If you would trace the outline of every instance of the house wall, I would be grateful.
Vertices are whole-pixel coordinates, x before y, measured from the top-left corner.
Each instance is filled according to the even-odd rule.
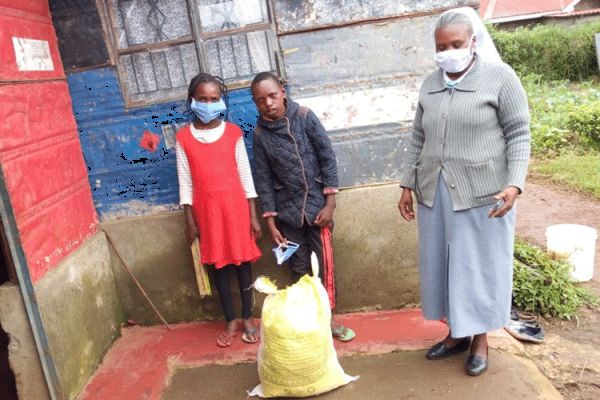
[[[381,1],[375,2],[324,0],[305,2],[273,0],[273,7],[279,44],[290,96],[315,111],[329,132],[337,157],[341,185],[345,188],[339,196],[334,237],[341,312],[363,309],[400,307],[418,302],[416,227],[401,221],[396,206],[400,192],[397,181],[408,139],[420,83],[425,75],[434,68],[432,31],[435,16],[447,8],[479,4],[472,1]],[[68,80],[95,206],[105,231],[168,322],[220,318],[221,312],[216,298],[199,299],[190,255],[184,240],[184,221],[179,210],[173,137],[178,125],[187,120],[183,100],[139,107],[126,107],[115,66],[101,58],[79,63],[92,58],[80,52],[69,60]],[[113,267],[126,318],[153,325],[158,321],[123,268],[121,261],[111,247]],[[247,88],[230,91],[230,120],[242,127],[250,154],[256,111]],[[288,270],[274,267],[267,237],[259,242],[265,257],[254,266],[255,275],[268,274],[282,283],[289,282]],[[146,130],[160,137],[156,152],[143,149],[139,141]],[[63,8],[54,16],[57,26],[72,26],[78,15]],[[88,9],[86,34],[102,31],[97,18],[90,17]]]
[[[417,265],[416,224],[402,222],[396,206],[401,190],[396,184],[344,189],[338,196],[335,227],[333,232],[337,291],[337,312],[398,308],[419,303]],[[185,222],[183,212],[171,212],[151,216],[135,217],[102,223],[102,228],[111,238],[127,266],[135,274],[158,309],[169,323],[194,320],[223,319],[217,294],[200,299],[190,253],[185,243],[184,232]],[[118,289],[126,317],[144,325],[161,323],[124,269],[114,249],[112,253]],[[271,251],[272,243],[265,237],[258,242],[264,257],[252,266],[254,276],[268,275],[281,287],[291,283],[287,267],[276,266]],[[263,297],[258,293],[253,313],[259,317]],[[233,295],[239,299],[236,288]],[[217,288],[212,281],[213,291]],[[212,271],[208,272],[212,280]]]
[[[40,312],[44,332],[39,334],[48,338],[48,349],[41,350],[51,354],[58,376],[59,392],[67,398],[73,398],[94,369],[117,334],[120,323],[120,307],[106,243],[104,254],[100,251],[103,239],[98,236],[98,221],[87,176],[88,169],[83,157],[68,84],[63,68],[48,2],[44,0],[20,2],[0,0],[0,131],[0,162],[4,176],[3,181],[8,192],[27,266],[19,285],[26,287],[33,285],[32,307]],[[16,375],[27,373],[28,381],[18,380],[20,399],[45,399],[44,380],[40,381],[38,358],[28,330],[19,328],[9,331],[11,364],[16,368]],[[13,290],[0,297],[0,318],[8,318],[7,327],[13,322],[28,320],[19,298]],[[19,370],[24,356],[31,365],[26,372]],[[13,313],[4,313],[7,308]]]
[[[58,50],[57,40],[50,16],[47,1],[16,2],[1,0],[0,29],[0,50],[3,61],[0,65],[0,117],[2,121],[2,139],[0,143],[0,160],[5,174],[5,178],[33,282],[38,282],[46,272],[54,268],[67,255],[71,253],[95,233],[97,221],[86,176],[86,166],[81,152],[67,84]],[[46,71],[27,71],[18,69],[13,38],[34,39],[44,41],[48,47],[51,69]]]

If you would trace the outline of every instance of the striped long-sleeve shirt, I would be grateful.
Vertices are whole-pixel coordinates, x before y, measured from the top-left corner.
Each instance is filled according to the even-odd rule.
[[[432,207],[438,180],[441,174],[449,188],[454,211],[492,204],[495,200],[493,196],[508,186],[514,186],[523,191],[530,153],[529,111],[525,92],[517,76],[508,65],[501,63],[486,63],[476,58],[475,65],[453,89],[449,89],[443,76],[443,72],[439,69],[428,76],[421,87],[411,140],[407,150],[406,166],[401,175],[401,186],[414,190],[420,203]]]

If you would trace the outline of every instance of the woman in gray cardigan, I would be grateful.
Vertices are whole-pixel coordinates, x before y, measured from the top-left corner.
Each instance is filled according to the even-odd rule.
[[[408,221],[414,219],[412,191],[417,195],[420,261],[421,301],[425,318],[431,320],[447,319],[449,335],[429,350],[426,358],[436,360],[471,349],[465,367],[468,375],[477,376],[486,371],[488,364],[487,332],[501,328],[508,322],[511,304],[513,252],[516,198],[523,190],[530,151],[529,115],[526,95],[517,76],[509,66],[501,62],[483,25],[472,9],[457,9],[441,14],[435,29],[436,61],[440,68],[426,78],[421,88],[412,137],[408,149],[407,169],[403,171],[401,178],[402,194],[398,205],[402,217]],[[486,39],[489,45],[485,49],[478,46]]]

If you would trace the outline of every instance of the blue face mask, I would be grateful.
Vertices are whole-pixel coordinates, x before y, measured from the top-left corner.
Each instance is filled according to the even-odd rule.
[[[222,98],[217,102],[208,102],[208,103],[196,101],[193,97],[190,106],[191,109],[198,118],[205,124],[207,124],[216,118],[227,110],[227,108]]]
[[[280,245],[272,249],[273,252],[276,258],[277,264],[280,265],[291,257],[294,253],[299,247],[300,245],[291,241],[287,241],[285,245]]]

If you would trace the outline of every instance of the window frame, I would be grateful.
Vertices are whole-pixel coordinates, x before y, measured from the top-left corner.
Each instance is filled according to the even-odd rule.
[[[117,37],[118,28],[116,16],[109,0],[97,0],[97,2],[108,43],[109,53],[111,62],[116,68],[119,82],[126,108],[133,108],[182,100],[182,95],[168,95],[162,96],[158,99],[133,99],[127,90],[128,85],[126,68],[120,60],[121,56],[145,52],[147,53],[187,44],[195,44],[199,72],[210,72],[206,46],[207,41],[241,34],[265,31],[269,54],[269,58],[277,73],[284,80],[284,71],[281,53],[277,36],[277,30],[273,8],[272,0],[265,0],[268,21],[246,25],[242,27],[212,32],[203,32],[196,0],[184,0],[190,25],[191,35],[179,38],[159,42],[135,45],[124,48],[119,48]],[[227,83],[228,91],[250,87],[251,79]]]

